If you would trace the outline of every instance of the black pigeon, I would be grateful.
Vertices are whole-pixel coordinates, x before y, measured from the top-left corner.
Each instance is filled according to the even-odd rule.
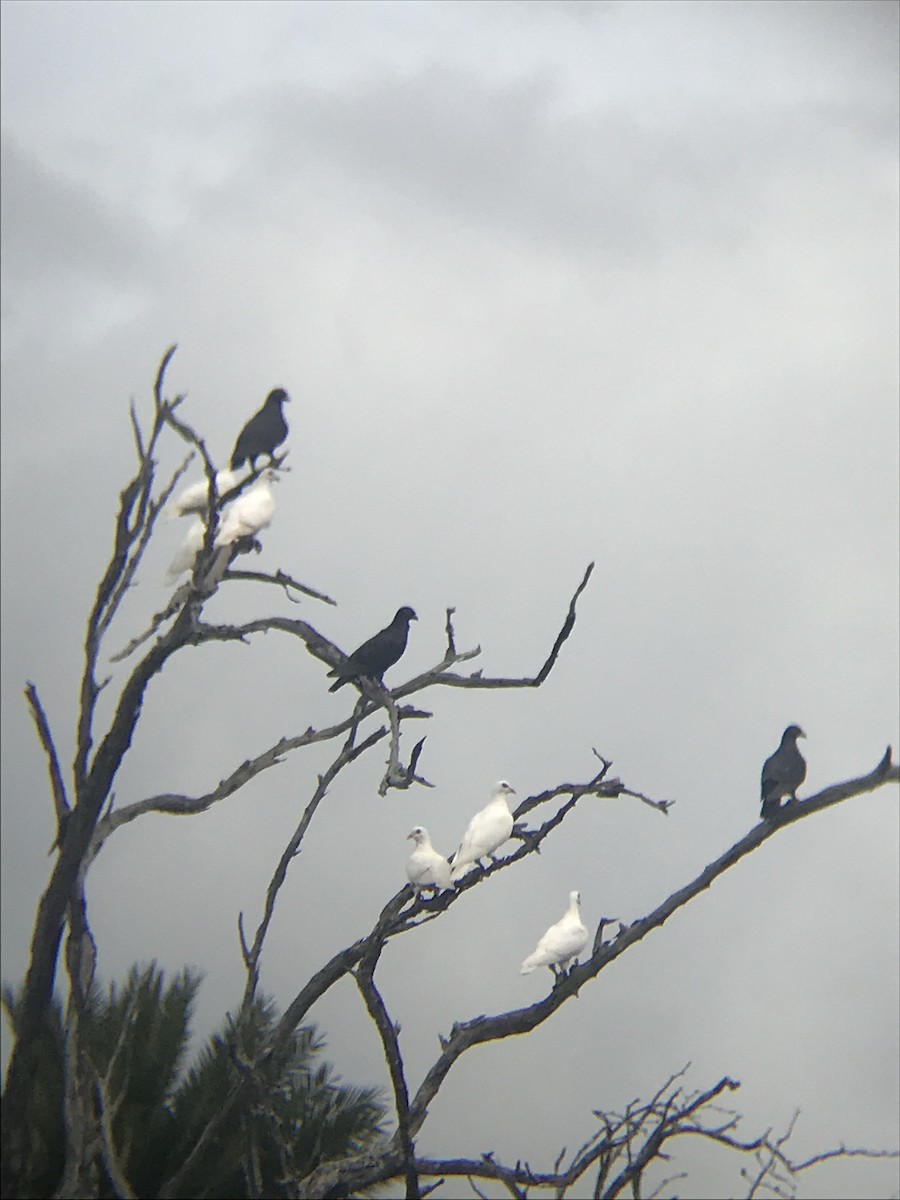
[[[367,676],[380,680],[385,670],[398,661],[406,647],[410,621],[418,619],[412,607],[404,606],[399,609],[390,624],[365,642],[339,666],[328,672],[328,676],[338,676],[337,680],[328,690],[334,692],[346,683],[361,676]]]
[[[231,468],[236,469],[246,462],[250,464],[251,470],[255,469],[255,459],[262,455],[268,455],[271,462],[275,450],[287,437],[288,429],[281,406],[290,399],[284,388],[276,388],[270,392],[260,410],[250,418],[238,436],[231,459]]]
[[[798,725],[790,725],[784,732],[778,749],[766,761],[763,767],[761,778],[761,819],[766,819],[779,810],[781,798],[787,796],[796,801],[796,789],[803,783],[808,767],[797,746],[797,738],[806,736]]]

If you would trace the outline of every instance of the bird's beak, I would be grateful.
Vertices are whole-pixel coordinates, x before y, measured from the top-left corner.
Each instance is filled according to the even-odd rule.
[[[805,732],[801,729],[799,733],[799,736],[804,738],[805,739],[807,735],[806,736]]]
[[[407,837],[406,840],[412,840],[414,836],[411,832]]]

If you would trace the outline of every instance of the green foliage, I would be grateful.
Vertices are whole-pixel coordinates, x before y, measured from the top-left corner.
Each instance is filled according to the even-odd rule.
[[[24,1124],[27,1140],[24,1159],[33,1166],[25,1194],[31,1196],[51,1196],[63,1172],[65,1153],[65,1136],[63,1120],[63,1074],[64,1042],[62,1012],[58,1000],[54,1000],[44,1016],[43,1027],[35,1048],[33,1086],[29,1089]],[[2,1005],[14,1035],[18,1032],[22,1006],[22,988],[16,992],[6,985],[2,992]]]
[[[183,1069],[190,1036],[190,1019],[202,977],[185,968],[169,985],[153,963],[144,969],[132,968],[123,987],[111,984],[107,996],[95,987],[89,995],[88,1049],[99,1076],[107,1076],[115,1144],[121,1168],[137,1196],[152,1197],[185,1159],[233,1083],[240,1062],[251,1058],[278,1021],[274,1004],[262,996],[254,1002],[247,1022],[239,1031],[230,1016],[204,1047],[186,1073]],[[283,1050],[255,1073],[246,1099],[236,1107],[183,1182],[182,1195],[196,1197],[288,1196],[297,1192],[290,1184],[322,1162],[361,1150],[380,1133],[385,1110],[377,1090],[342,1085],[326,1062],[316,1062],[325,1045],[312,1026],[296,1029]],[[29,1112],[28,1195],[51,1196],[62,1175],[65,1151],[63,1116],[64,1027],[61,1005],[56,1001],[49,1012],[38,1059],[39,1084],[32,1091],[33,1112]],[[5,988],[2,1002],[15,1033],[21,994]],[[100,1195],[114,1194],[105,1179]]]

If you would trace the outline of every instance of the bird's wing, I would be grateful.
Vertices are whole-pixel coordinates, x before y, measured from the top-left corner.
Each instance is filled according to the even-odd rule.
[[[247,502],[240,514],[242,523],[250,532],[257,532],[270,524],[274,512],[275,504],[274,498],[269,485],[254,490],[254,494],[248,494]]]
[[[198,553],[202,547],[205,528],[201,520],[195,520],[181,545],[176,552],[166,572],[166,582],[171,583],[175,581],[179,575],[192,568]]]
[[[451,889],[453,885],[450,872],[450,866],[446,858],[432,848],[430,857],[428,873],[431,881],[441,889]]]
[[[778,749],[764,764],[761,777],[761,789],[763,799],[777,791],[783,792],[789,791],[803,782],[805,775],[805,762],[796,747],[786,746]]]
[[[465,832],[459,849],[454,857],[453,866],[460,866],[467,862],[472,862],[494,851],[509,837],[513,823],[513,818],[506,805],[490,804],[473,817]]]
[[[762,773],[762,780],[766,783],[774,783],[783,782],[785,778],[785,774],[784,765],[780,750],[767,759],[764,765]]]
[[[186,515],[193,512],[203,512],[207,509],[208,491],[208,482],[206,478],[185,488],[176,499],[166,506],[165,513],[169,517]],[[217,494],[220,497],[234,486],[237,480],[236,472],[224,469],[216,473],[215,481]]]
[[[224,513],[217,532],[214,544],[218,547],[230,544],[240,536],[241,526],[240,516],[236,507],[239,502],[235,501]]]
[[[192,484],[183,490],[176,499],[167,504],[164,511],[167,517],[171,518],[184,515],[188,513],[198,511],[204,507],[208,489],[206,480]]]
[[[563,962],[579,954],[586,944],[588,931],[581,921],[567,913],[563,918],[548,929],[539,941],[536,948],[523,964],[523,971],[526,967],[530,970],[537,966],[554,964]]]
[[[561,962],[578,955],[584,947],[587,941],[588,931],[579,918],[567,914],[564,918],[553,927],[545,936],[547,940],[546,952],[554,956],[554,961]]]
[[[243,536],[251,536],[269,525],[275,510],[274,498],[269,487],[265,485],[255,487],[233,502],[226,511],[216,539],[216,546],[228,544]]]
[[[452,862],[454,866],[474,861],[479,855],[474,852],[476,846],[480,844],[483,821],[485,814],[483,809],[472,817],[463,835],[460,845],[453,858]]]
[[[390,626],[376,634],[355,651],[352,657],[354,661],[374,673],[380,673],[397,660],[402,652],[403,644],[397,636],[397,630]]]

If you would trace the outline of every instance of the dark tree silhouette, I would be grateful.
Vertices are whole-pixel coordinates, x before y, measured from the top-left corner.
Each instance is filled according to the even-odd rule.
[[[152,1197],[182,1160],[216,1110],[229,1083],[236,1050],[235,1025],[230,1019],[205,1045],[186,1074],[181,1068],[188,1049],[191,1013],[201,979],[187,969],[166,986],[162,972],[153,965],[132,969],[122,989],[113,984],[105,996],[95,984],[86,998],[85,1044],[103,1091],[103,1109],[109,1116],[108,1142],[115,1147],[115,1179],[99,1159],[93,1192],[102,1197],[120,1196],[125,1179],[132,1194]],[[385,1109],[376,1091],[340,1085],[326,1062],[315,1063],[325,1045],[313,1026],[303,1026],[286,1043],[283,1054],[269,1062],[265,1086],[232,1112],[216,1143],[185,1183],[185,1194],[213,1197],[290,1196],[284,1182],[309,1172],[325,1160],[363,1151],[380,1133]],[[62,1004],[53,1000],[40,1045],[40,1077],[35,1083],[28,1131],[35,1150],[29,1157],[33,1175],[22,1182],[27,1195],[51,1196],[62,1186],[65,1166],[64,1067],[64,1020]],[[256,997],[247,1023],[245,1045],[261,1047],[275,1023],[275,1006],[263,996]],[[6,988],[3,1005],[15,1032],[21,1009],[21,996]],[[250,1164],[256,1177],[247,1177]]]
[[[547,995],[527,1007],[456,1023],[442,1039],[439,1053],[414,1092],[409,1085],[397,1030],[376,978],[387,942],[441,916],[489,877],[513,869],[559,829],[584,797],[621,797],[668,815],[672,802],[650,797],[611,774],[612,763],[596,752],[597,768],[587,780],[559,784],[521,799],[514,811],[513,853],[462,878],[457,889],[426,898],[406,886],[387,902],[370,932],[337,951],[300,987],[278,1019],[260,1008],[260,961],[280,890],[334,780],[346,768],[386,742],[389,757],[378,791],[431,785],[418,771],[424,738],[419,739],[406,760],[400,749],[407,727],[431,717],[409,699],[432,688],[509,690],[542,686],[575,627],[577,602],[592,576],[592,563],[576,587],[553,645],[536,674],[498,678],[466,667],[481,651],[456,647],[452,608],[446,611],[446,647],[440,663],[390,690],[374,678],[359,677],[360,696],[350,716],[336,724],[283,737],[258,756],[242,762],[202,795],[159,794],[113,809],[112,789],[133,738],[149,683],[186,647],[219,642],[252,643],[256,634],[275,633],[293,639],[327,667],[341,669],[345,656],[307,620],[264,615],[238,625],[211,623],[204,618],[208,599],[240,579],[333,604],[332,600],[281,569],[273,574],[239,568],[234,562],[254,544],[251,537],[215,547],[222,500],[213,505],[190,577],[162,610],[112,658],[132,664],[101,722],[97,699],[109,681],[98,680],[100,655],[165,506],[190,459],[160,489],[154,463],[163,438],[181,437],[202,460],[212,499],[217,471],[201,438],[177,415],[183,398],[164,399],[163,385],[173,346],[158,368],[148,434],[131,408],[138,468],[120,494],[111,553],[88,618],[72,773],[65,776],[37,689],[30,683],[25,692],[47,763],[58,828],[58,852],[35,918],[29,966],[16,1007],[16,1034],[2,1103],[3,1196],[24,1196],[37,1171],[33,1118],[45,1102],[39,1084],[53,1055],[63,1060],[66,1152],[60,1196],[95,1196],[101,1176],[120,1197],[136,1194],[125,1167],[134,1151],[120,1144],[109,1074],[91,1053],[91,1001],[95,956],[84,882],[97,853],[119,828],[151,812],[189,815],[203,812],[285,758],[314,745],[333,744],[334,756],[316,784],[272,872],[258,926],[248,933],[239,917],[240,946],[246,971],[245,993],[222,1041],[230,1048],[207,1067],[219,1073],[217,1109],[188,1123],[192,1131],[166,1163],[166,1178],[154,1184],[157,1197],[194,1196],[196,1182],[248,1112],[258,1112],[273,1140],[264,1151],[253,1120],[245,1130],[239,1171],[251,1194],[263,1195],[263,1176],[276,1158],[284,1194],[309,1197],[345,1196],[390,1180],[400,1180],[408,1198],[427,1194],[439,1179],[465,1175],[477,1193],[480,1180],[500,1183],[515,1196],[540,1187],[561,1195],[592,1173],[592,1195],[640,1194],[647,1172],[663,1169],[666,1143],[678,1135],[710,1139],[754,1158],[747,1191],[789,1194],[793,1175],[828,1157],[889,1152],[838,1148],[801,1163],[788,1159],[785,1137],[740,1138],[734,1114],[723,1118],[714,1101],[738,1085],[727,1077],[701,1092],[685,1093],[673,1075],[648,1102],[635,1101],[623,1115],[598,1111],[599,1128],[566,1165],[562,1155],[552,1170],[538,1173],[525,1161],[502,1165],[492,1157],[435,1161],[421,1158],[415,1147],[434,1098],[459,1059],[472,1047],[536,1029],[727,870],[787,825],[814,817],[826,808],[900,779],[889,747],[875,768],[799,802],[792,799],[642,918],[627,926],[600,920],[586,959],[556,981]],[[392,1091],[392,1131],[315,1164],[292,1150],[292,1118],[271,1107],[274,1082],[290,1060],[312,1005],[344,978],[351,978],[381,1040]],[[61,1045],[47,1040],[62,934],[69,993]],[[224,498],[228,500],[259,476],[254,470]]]

